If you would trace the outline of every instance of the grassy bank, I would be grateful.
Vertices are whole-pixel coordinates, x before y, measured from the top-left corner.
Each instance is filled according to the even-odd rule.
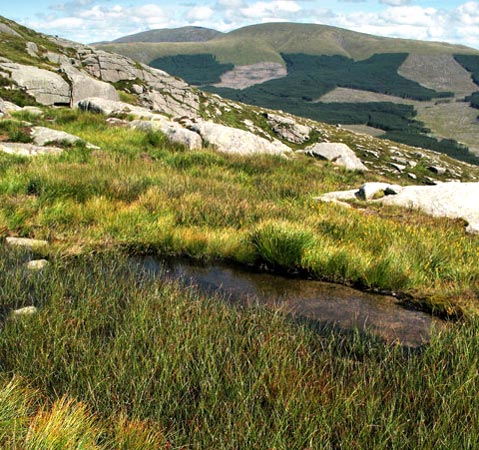
[[[476,448],[479,443],[477,352],[479,325],[474,320],[433,337],[430,346],[409,352],[397,347],[386,347],[369,336],[345,335],[330,329],[319,328],[313,323],[301,323],[262,308],[243,309],[168,282],[132,273],[131,267],[120,254],[57,259],[41,273],[26,273],[24,255],[1,250],[0,279],[3,322],[0,338],[0,418],[0,440],[2,448],[53,449],[218,449],[423,448]],[[40,309],[34,316],[12,317],[8,310],[34,304]]]
[[[137,132],[128,129],[108,126],[102,116],[60,110],[50,112],[43,123],[72,132],[101,147],[101,151],[87,149],[82,145],[70,148],[60,157],[43,157],[29,160],[2,154],[0,158],[0,229],[3,235],[17,235],[47,239],[53,243],[52,252],[72,254],[107,248],[123,248],[131,252],[150,252],[204,259],[219,259],[292,272],[301,271],[313,277],[374,289],[394,291],[413,297],[416,303],[442,314],[476,313],[477,309],[477,284],[479,277],[479,257],[476,237],[467,236],[460,221],[432,219],[416,212],[382,207],[364,209],[346,209],[316,202],[313,197],[324,192],[360,186],[366,180],[385,179],[371,173],[362,174],[343,170],[330,164],[306,158],[287,159],[264,156],[250,158],[220,154],[209,150],[190,152],[166,143],[162,134]]]

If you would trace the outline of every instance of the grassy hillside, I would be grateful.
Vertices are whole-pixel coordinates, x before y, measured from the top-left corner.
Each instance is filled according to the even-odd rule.
[[[378,289],[392,289],[417,306],[432,309],[447,317],[476,314],[478,310],[477,286],[479,281],[477,237],[464,235],[462,222],[433,219],[412,211],[371,205],[366,210],[316,203],[312,197],[326,191],[356,186],[366,180],[386,180],[377,174],[350,172],[307,158],[287,159],[267,156],[251,158],[219,154],[209,149],[193,152],[169,145],[160,133],[145,133],[108,125],[104,117],[62,109],[47,109],[43,119],[17,112],[17,118],[73,132],[103,148],[91,151],[79,144],[60,156],[31,159],[0,155],[0,229],[3,236],[11,234],[48,239],[52,245],[44,254],[52,264],[41,273],[29,273],[23,264],[35,255],[0,248],[0,303],[4,319],[0,341],[0,444],[4,449],[112,450],[276,448],[298,449],[340,446],[344,448],[435,448],[439,442],[452,449],[478,443],[477,375],[475,349],[479,334],[476,320],[451,326],[417,351],[386,345],[368,334],[346,333],[262,308],[242,308],[177,285],[136,273],[127,255],[147,252],[209,260],[220,259],[259,266]],[[384,154],[388,146],[384,141],[366,140],[340,129],[324,126],[331,138],[354,145],[360,142]],[[34,304],[40,310],[33,316],[13,317],[9,310]]]
[[[444,43],[387,38],[374,36],[329,26],[312,24],[278,23],[263,24],[245,27],[225,34],[205,43],[197,43],[145,44],[138,42],[120,45],[112,43],[98,45],[99,48],[127,55],[146,63],[159,57],[180,54],[209,53],[217,57],[221,63],[232,63],[236,65],[252,64],[263,61],[282,62],[280,53],[303,53],[313,55],[339,55],[358,60],[366,59],[378,53],[456,54],[479,54],[479,51],[466,47]],[[240,48],[242,43],[248,48],[248,53],[235,54],[235,49]]]
[[[337,87],[352,88],[425,102],[437,98],[453,96],[454,92],[427,88],[418,82],[427,78],[427,71],[434,74],[434,86],[470,87],[466,80],[467,73],[456,64],[463,57],[468,60],[479,57],[478,50],[450,44],[378,37],[322,25],[308,24],[272,23],[241,28],[204,43],[154,44],[131,43],[126,45],[109,44],[99,47],[127,55],[183,78],[190,83],[201,85],[218,83],[221,76],[230,70],[230,65],[239,66],[263,62],[281,63],[287,67],[287,77],[267,81],[242,89],[211,87],[206,89],[231,99],[275,109],[280,109],[305,117],[328,122],[376,127],[386,132],[385,137],[448,153],[472,162],[476,159],[468,152],[467,144],[476,152],[474,123],[460,125],[448,119],[447,108],[436,108],[433,103],[432,111],[416,108],[405,115],[406,108],[375,102],[356,104],[352,101],[332,104],[311,103]],[[414,119],[418,111],[423,112],[428,125]],[[414,66],[418,63],[421,67],[416,82]],[[203,58],[202,66],[197,64],[198,58]],[[405,76],[401,76],[403,64]],[[450,81],[444,81],[448,76],[452,77]]]
[[[208,41],[223,34],[220,32],[215,30],[202,27],[192,26],[187,26],[178,28],[150,30],[122,37],[114,40],[113,43],[145,42],[201,42]]]
[[[312,140],[347,143],[371,170],[362,173],[296,153],[288,157],[224,155],[209,147],[191,151],[170,142],[162,132],[146,132],[129,128],[130,113],[115,118],[63,108],[40,107],[42,114],[22,110],[0,120],[0,140],[29,142],[31,127],[38,125],[72,133],[100,148],[62,142],[63,153],[30,158],[0,152],[0,446],[4,450],[217,450],[404,449],[473,449],[479,447],[479,388],[477,348],[479,344],[479,237],[465,233],[463,220],[436,219],[413,210],[354,202],[349,209],[315,200],[323,192],[356,188],[366,181],[412,182],[407,173],[384,170],[400,157],[415,162],[407,170],[421,183],[431,176],[430,163],[450,171],[435,177],[442,182],[453,173],[465,181],[479,180],[479,168],[431,152],[355,134],[336,126],[294,119],[311,127]],[[398,303],[432,312],[449,320],[445,328],[433,330],[430,342],[414,349],[386,343],[365,331],[346,332],[335,326],[291,316],[284,311],[230,303],[218,295],[205,295],[195,288],[152,276],[134,261],[145,254],[207,262],[218,261],[291,276],[327,280],[373,291],[395,292]],[[201,113],[225,124],[274,134],[264,110],[224,101],[215,103],[211,96],[201,95]],[[48,240],[47,247],[26,251],[8,247],[3,240],[10,235]],[[19,42],[29,39],[42,45],[43,37],[17,27],[25,34],[0,47],[13,58],[24,58]],[[42,257],[50,262],[42,271],[29,271],[27,262]],[[405,121],[411,120],[411,109],[403,105],[392,105]],[[29,315],[17,308],[36,307]],[[382,114],[390,105],[375,105]],[[33,59],[29,61],[42,66],[43,58]]]

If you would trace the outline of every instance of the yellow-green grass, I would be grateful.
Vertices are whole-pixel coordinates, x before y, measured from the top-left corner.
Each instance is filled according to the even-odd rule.
[[[102,147],[102,151],[91,151],[80,145],[66,150],[61,157],[47,157],[28,160],[5,155],[0,155],[0,229],[3,235],[17,235],[48,239],[54,249],[66,253],[84,252],[114,247],[137,253],[152,252],[166,256],[179,255],[205,260],[218,259],[252,265],[265,265],[277,271],[300,272],[313,277],[373,289],[395,291],[419,305],[443,314],[471,314],[477,311],[477,286],[479,274],[478,239],[464,233],[464,223],[430,218],[414,211],[378,207],[366,209],[344,209],[336,205],[319,203],[312,198],[327,191],[357,187],[365,181],[381,179],[375,175],[347,171],[330,164],[300,157],[291,160],[268,156],[244,157],[221,154],[211,150],[191,152],[168,144],[162,135],[108,126],[103,117],[69,111],[56,111],[57,126]]]

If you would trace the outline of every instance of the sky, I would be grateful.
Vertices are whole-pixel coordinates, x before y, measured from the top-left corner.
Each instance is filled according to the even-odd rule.
[[[0,14],[38,31],[85,43],[116,39],[122,36],[151,29],[179,27],[189,25],[201,26],[226,31],[257,23],[288,21],[294,22],[326,24],[382,36],[441,41],[466,45],[479,49],[479,1],[449,0],[232,0],[181,0],[177,2],[158,0],[24,0],[18,1],[0,0]]]

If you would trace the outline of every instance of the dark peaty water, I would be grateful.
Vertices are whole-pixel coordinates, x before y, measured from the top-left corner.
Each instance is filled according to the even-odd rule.
[[[136,261],[144,269],[153,275],[181,281],[188,286],[196,286],[201,292],[218,294],[233,302],[239,302],[243,304],[260,304],[284,311],[298,317],[310,319],[320,324],[336,326],[344,330],[368,330],[388,342],[396,342],[406,346],[415,347],[428,342],[432,327],[440,327],[444,326],[442,321],[426,313],[403,308],[394,297],[368,294],[345,286],[311,280],[304,280],[263,273],[258,273],[220,265],[202,266],[183,261],[163,262],[152,257],[146,257]]]

